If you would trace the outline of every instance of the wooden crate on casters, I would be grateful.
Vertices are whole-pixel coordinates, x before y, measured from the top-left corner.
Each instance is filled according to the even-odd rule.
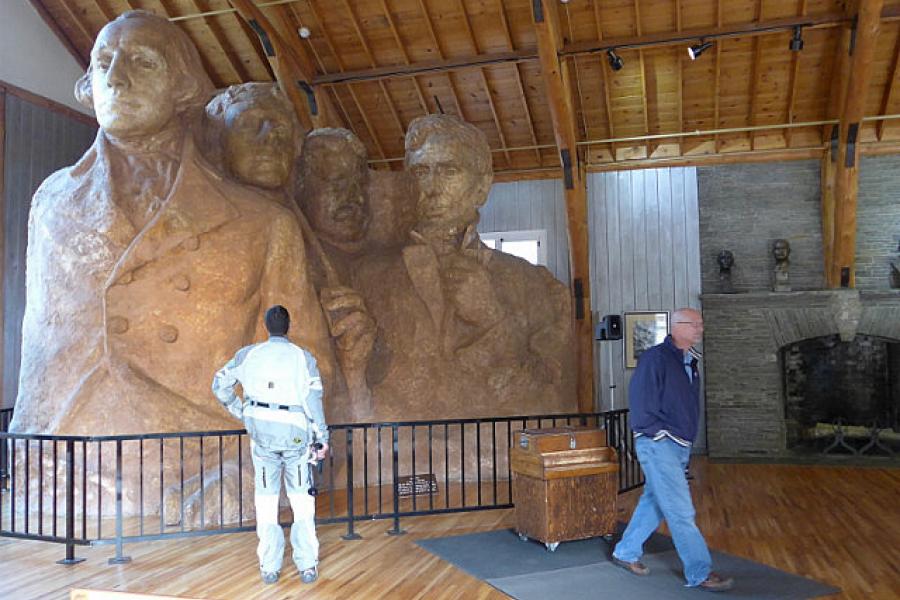
[[[557,427],[541,429],[526,429],[517,433],[514,445],[510,451],[511,469],[513,473],[513,495],[516,529],[521,539],[532,538],[543,542],[550,551],[554,551],[560,542],[612,535],[615,531],[618,481],[618,462],[615,449],[608,447],[605,430],[586,427]]]

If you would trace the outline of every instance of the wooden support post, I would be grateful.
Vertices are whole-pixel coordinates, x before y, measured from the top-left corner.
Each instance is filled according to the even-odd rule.
[[[568,70],[561,63],[559,56],[561,41],[557,9],[558,3],[552,0],[532,0],[533,16],[535,23],[542,77],[547,94],[556,141],[562,166],[568,226],[571,283],[576,316],[575,327],[578,361],[578,410],[587,412],[595,410],[593,387],[593,335],[588,252],[586,189],[583,166],[577,151],[576,122]]]
[[[839,136],[838,158],[834,178],[835,210],[833,259],[828,280],[843,287],[855,287],[855,268],[858,179],[862,119],[865,113],[866,96],[870,83],[877,40],[880,29],[883,0],[859,0],[855,33],[851,36],[850,51],[850,67],[846,94],[841,113]]]

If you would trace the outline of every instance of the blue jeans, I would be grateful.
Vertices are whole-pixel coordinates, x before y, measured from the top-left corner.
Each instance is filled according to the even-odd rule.
[[[711,569],[711,558],[705,541],[695,523],[695,512],[685,474],[685,470],[690,456],[690,448],[682,446],[667,438],[656,441],[646,436],[640,436],[635,441],[636,452],[645,476],[645,484],[643,492],[620,542],[616,546],[612,556],[627,562],[637,562],[642,556],[644,543],[665,519],[671,532],[673,541],[684,568],[684,574],[688,586],[697,586],[707,578]]]

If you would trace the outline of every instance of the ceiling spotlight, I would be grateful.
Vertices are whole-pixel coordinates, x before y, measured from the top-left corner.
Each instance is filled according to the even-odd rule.
[[[308,27],[303,26],[299,28],[298,27],[298,32],[299,36],[303,39],[307,39],[311,36],[311,32]]]
[[[687,50],[689,56],[691,60],[695,60],[706,50],[712,46],[712,42],[702,42],[701,44],[695,45],[690,46]]]
[[[624,60],[612,49],[607,49],[607,55],[610,67],[614,71],[618,71],[622,69],[624,65]]]
[[[796,52],[802,50],[804,46],[804,42],[802,38],[802,27],[796,25],[793,30],[793,35],[791,40],[789,44],[789,49]]]

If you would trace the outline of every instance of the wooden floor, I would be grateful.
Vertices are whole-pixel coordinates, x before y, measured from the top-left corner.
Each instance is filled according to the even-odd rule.
[[[76,566],[55,565],[64,549],[57,545],[0,538],[0,599],[68,598],[68,590],[77,587],[161,594],[207,599],[358,598],[430,598],[501,599],[507,596],[414,545],[418,539],[511,527],[511,509],[402,520],[405,536],[388,536],[389,521],[367,522],[357,527],[364,540],[343,541],[344,526],[320,526],[321,579],[312,586],[303,585],[287,561],[281,583],[264,587],[259,580],[255,559],[255,535],[250,533],[142,543],[125,546],[133,563],[108,567],[107,560],[115,553],[111,547],[77,548],[77,555],[88,560]],[[691,466],[695,477],[692,483],[699,523],[711,547],[843,588],[835,598],[900,599],[900,469],[774,465],[712,464],[701,458]],[[634,491],[621,497],[621,519],[626,520],[638,496]]]

